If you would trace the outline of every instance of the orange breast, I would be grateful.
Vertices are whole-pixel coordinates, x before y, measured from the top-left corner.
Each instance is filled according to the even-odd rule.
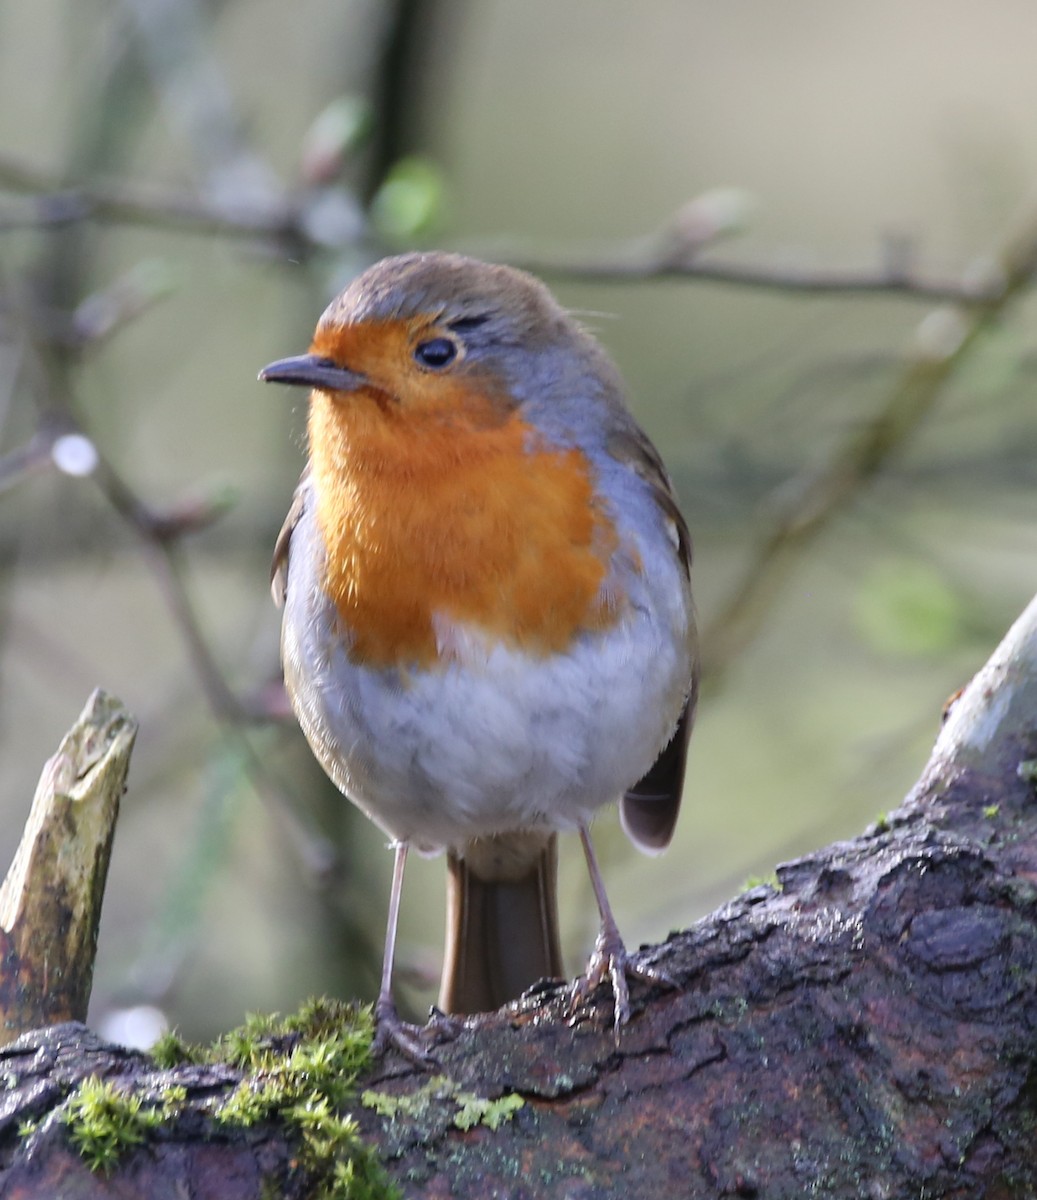
[[[317,492],[317,519],[328,550],[325,586],[352,636],[353,660],[374,666],[405,665],[428,667],[438,661],[434,616],[464,623],[537,657],[563,651],[577,632],[604,628],[616,620],[621,600],[601,587],[618,538],[606,512],[594,497],[588,463],[578,451],[538,447],[534,433],[513,410],[491,423],[471,417],[477,408],[460,396],[444,408],[403,411],[384,405],[384,397],[361,392],[337,399],[315,392],[310,411],[311,464]]]

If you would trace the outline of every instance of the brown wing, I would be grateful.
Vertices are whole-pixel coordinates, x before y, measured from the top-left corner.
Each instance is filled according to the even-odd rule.
[[[698,691],[698,666],[696,657],[687,697],[674,733],[646,775],[624,795],[620,805],[621,818],[625,830],[638,847],[650,853],[664,850],[671,840],[680,808],[689,739],[694,720]],[[656,450],[640,429],[635,426],[613,435],[609,448],[617,458],[628,463],[650,487],[656,503],[670,523],[678,559],[689,580],[692,557],[692,543],[687,526],[677,504],[671,481]]]
[[[697,673],[674,734],[652,767],[640,781],[623,796],[620,806],[622,824],[629,837],[641,849],[650,853],[663,851],[671,840],[679,813],[684,780],[688,743],[693,724],[697,697]]]
[[[279,608],[283,607],[285,601],[291,536],[303,512],[305,504],[305,486],[308,476],[308,469],[303,474],[297,487],[289,510],[275,543],[271,571],[271,590],[274,602]]]
[[[689,579],[693,554],[690,533],[678,505],[672,482],[656,449],[641,429],[634,422],[613,432],[608,440],[608,448],[613,457],[629,466],[649,487],[657,506],[672,523],[678,556],[685,573]]]

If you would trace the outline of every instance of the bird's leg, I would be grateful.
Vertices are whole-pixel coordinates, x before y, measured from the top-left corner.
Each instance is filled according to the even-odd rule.
[[[391,1044],[409,1059],[420,1065],[427,1065],[431,1057],[416,1039],[417,1029],[400,1020],[392,994],[392,980],[399,913],[408,848],[408,842],[398,841],[394,843],[394,863],[380,987],[374,1010],[375,1020],[375,1036],[372,1053],[381,1055]]]
[[[622,1025],[628,1021],[630,1014],[629,990],[627,982],[627,974],[648,982],[673,987],[673,981],[656,968],[635,962],[627,952],[611,910],[587,826],[581,825],[579,831],[591,882],[599,909],[600,919],[599,933],[584,976],[577,981],[574,990],[574,999],[577,1004],[582,1003],[596,986],[608,976],[612,984],[614,999],[614,1028],[617,1038]]]

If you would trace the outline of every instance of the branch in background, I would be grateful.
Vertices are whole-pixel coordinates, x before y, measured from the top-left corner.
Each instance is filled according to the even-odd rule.
[[[23,194],[17,206],[0,209],[0,232],[33,227],[57,227],[90,221],[121,226],[140,226],[197,236],[273,242],[286,254],[298,255],[307,251],[337,249],[362,243],[367,237],[366,221],[353,195],[343,187],[332,186],[303,190],[291,196],[240,197],[215,200],[181,189],[123,182],[93,182],[63,187],[51,174],[4,154],[0,156],[0,189]]]
[[[996,295],[969,307],[960,305],[939,309],[926,316],[917,328],[898,382],[881,408],[838,447],[819,471],[791,482],[773,500],[775,514],[733,592],[703,633],[704,672],[707,682],[717,683],[728,666],[754,637],[782,584],[804,550],[909,441],[939,398],[946,383],[967,359],[981,334],[1000,318],[1031,282],[1037,263],[1037,211],[1030,213],[996,258],[1004,283]]]
[[[958,277],[939,278],[920,273],[899,241],[886,244],[877,267],[856,269],[739,262],[703,256],[713,242],[734,231],[729,225],[706,231],[687,228],[689,213],[715,202],[715,194],[708,193],[685,208],[663,231],[586,255],[536,253],[502,240],[472,250],[539,274],[587,283],[630,283],[672,280],[711,283],[792,294],[897,296],[927,302],[946,302],[979,308],[1002,301],[1010,283],[996,260],[978,260]],[[64,188],[52,175],[8,154],[0,157],[0,188],[29,195],[21,210],[0,211],[0,229],[67,224],[90,220],[114,224],[141,225],[201,236],[267,240],[285,245],[294,252],[334,250],[365,243],[369,237],[365,219],[350,191],[332,186],[249,202],[243,199],[215,202],[188,191],[124,182],[92,182]]]
[[[202,235],[236,238],[294,239],[300,235],[297,212],[286,203],[255,205],[211,201],[184,190],[129,183],[88,183],[63,188],[53,175],[8,155],[0,156],[0,186],[10,192],[25,194],[21,206],[0,214],[0,230],[42,226],[58,226],[90,220],[125,225],[140,225]]]
[[[239,756],[251,784],[259,797],[267,804],[291,841],[305,870],[315,879],[327,879],[337,867],[338,857],[333,845],[288,799],[254,751],[243,730],[255,717],[242,705],[224,675],[208,643],[183,579],[181,544],[183,536],[218,518],[227,507],[220,498],[207,505],[197,502],[171,512],[157,513],[144,503],[106,461],[100,459],[95,475],[104,495],[139,536],[145,558],[187,650],[190,663],[225,738]]]
[[[605,250],[574,256],[570,249],[550,254],[530,252],[501,240],[482,252],[535,273],[589,283],[628,283],[670,280],[714,283],[790,294],[899,296],[922,301],[953,302],[968,306],[992,302],[1002,297],[1006,284],[1004,273],[995,260],[976,260],[962,275],[948,278],[929,277],[918,271],[910,242],[902,237],[887,237],[882,244],[879,264],[869,269],[812,267],[789,262],[773,264],[727,261],[705,254],[717,243],[745,230],[752,205],[750,196],[738,189],[723,188],[706,191],[683,206],[662,229]]]
[[[151,508],[105,459],[74,413],[67,394],[56,379],[49,357],[49,349],[67,352],[67,338],[41,344],[23,328],[21,366],[37,396],[40,413],[36,431],[28,443],[0,459],[0,491],[9,490],[28,475],[53,466],[75,477],[93,476],[107,501],[138,535],[144,557],[185,646],[189,662],[224,736],[238,755],[257,794],[276,816],[308,873],[315,879],[328,879],[338,864],[334,846],[292,805],[256,755],[243,729],[256,721],[255,707],[240,704],[208,643],[183,578],[181,555],[183,538],[215,522],[227,509],[227,496],[193,500],[164,512]],[[81,337],[108,337],[113,329],[112,316],[99,320],[93,330],[89,321],[81,322]],[[131,316],[139,310],[136,300],[126,302]],[[123,304],[112,302],[112,309],[122,313]]]
[[[510,264],[537,274],[590,283],[624,283],[676,281],[713,283],[760,291],[813,295],[899,296],[925,302],[951,302],[969,306],[986,304],[1003,294],[1004,281],[984,264],[977,264],[961,278],[929,278],[910,268],[884,263],[869,269],[809,267],[789,263],[771,265],[713,258],[688,257],[685,251],[674,256],[647,248],[644,240],[638,240],[598,257],[542,256],[519,253],[504,254]]]

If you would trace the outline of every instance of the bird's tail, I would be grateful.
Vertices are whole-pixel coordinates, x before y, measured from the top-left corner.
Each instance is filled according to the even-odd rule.
[[[558,928],[557,881],[557,834],[514,833],[479,839],[448,855],[447,938],[439,1005],[445,1012],[459,1014],[492,1011],[511,1000],[542,978],[564,976]]]

